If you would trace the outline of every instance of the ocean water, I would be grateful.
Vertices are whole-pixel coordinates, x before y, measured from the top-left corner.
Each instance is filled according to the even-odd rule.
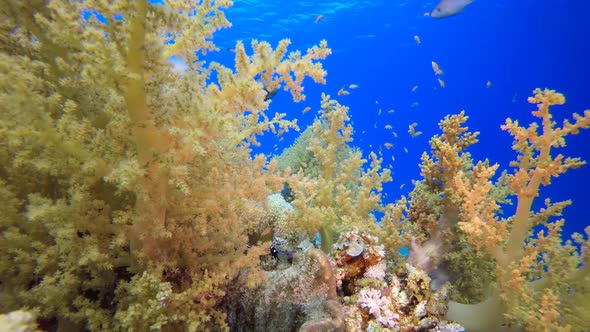
[[[289,94],[281,90],[272,101],[269,112],[286,112],[290,118],[297,117],[302,129],[312,122],[318,110],[321,93],[325,92],[349,108],[355,130],[353,145],[360,147],[366,155],[381,148],[385,166],[391,164],[394,180],[385,187],[386,201],[393,201],[412,190],[411,180],[419,178],[420,155],[429,149],[429,138],[440,132],[438,122],[446,115],[466,110],[470,130],[481,132],[479,143],[469,148],[475,160],[487,159],[500,165],[500,170],[509,169],[509,162],[516,159],[510,135],[500,129],[506,118],[518,119],[524,125],[534,120],[530,112],[536,108],[526,101],[536,87],[554,89],[566,95],[566,105],[553,108],[554,118],[559,124],[574,112],[580,113],[590,108],[590,47],[588,43],[590,2],[567,0],[475,1],[458,15],[442,19],[424,16],[435,7],[437,1],[270,1],[239,0],[225,13],[234,26],[216,33],[215,42],[221,50],[206,57],[232,67],[234,54],[231,50],[239,39],[248,46],[252,39],[269,41],[274,47],[283,38],[291,38],[290,50],[305,50],[325,38],[334,53],[323,63],[328,72],[326,85],[315,84],[309,78],[304,83],[307,100],[294,104]],[[547,196],[554,201],[572,199],[574,204],[565,210],[566,225],[564,231],[567,237],[573,232],[581,232],[588,225],[587,206],[589,201],[590,165],[563,174],[544,189],[533,207],[538,210]],[[554,150],[554,156],[558,153],[590,160],[590,131],[582,131],[579,135],[567,137],[567,148]],[[299,133],[290,132],[281,143],[269,136],[261,138],[263,145],[254,152],[279,153],[293,142]],[[431,66],[432,61],[437,62],[443,71],[444,89],[440,86]],[[423,134],[413,139],[408,133],[408,126],[414,122]],[[337,91],[352,84],[359,85],[348,95],[337,96]],[[392,130],[383,129],[386,124],[392,126],[398,137],[393,137]],[[395,145],[391,150],[382,147],[387,141]],[[313,109],[304,115],[301,111],[308,105]],[[506,207],[506,214],[514,209]],[[421,42],[417,43],[414,36],[418,36]]]

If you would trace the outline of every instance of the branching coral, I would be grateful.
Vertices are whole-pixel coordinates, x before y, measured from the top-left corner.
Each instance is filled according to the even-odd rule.
[[[557,127],[550,112],[550,106],[565,104],[564,95],[551,90],[536,89],[529,102],[537,105],[537,110],[531,113],[541,120],[542,133],[538,133],[539,124],[535,123],[526,128],[519,126],[518,122],[508,119],[502,128],[515,137],[513,148],[519,153],[517,160],[510,164],[516,170],[507,177],[508,186],[517,198],[516,214],[511,218],[503,221],[498,216],[499,206],[491,193],[492,185],[490,180],[498,166],[480,162],[469,177],[459,171],[454,180],[457,193],[462,197],[460,229],[468,235],[467,240],[476,247],[483,247],[492,255],[498,266],[498,289],[490,302],[497,309],[491,310],[502,314],[508,322],[526,327],[531,330],[551,330],[566,326],[571,320],[565,320],[567,308],[559,304],[570,296],[570,292],[588,292],[576,287],[587,276],[587,261],[581,260],[570,242],[562,246],[560,236],[563,220],[549,221],[550,217],[560,217],[562,211],[570,202],[553,203],[546,199],[546,208],[535,214],[531,211],[533,201],[539,194],[540,185],[550,185],[552,178],[585,164],[578,158],[567,158],[560,154],[552,156],[552,148],[564,147],[566,135],[576,134],[582,129],[590,127],[590,110],[586,110],[583,115],[574,114],[574,123],[565,120],[561,128]],[[465,324],[470,330],[493,329],[497,327]],[[532,228],[543,226],[536,236],[529,238]],[[461,310],[469,310],[469,307],[457,307],[449,312],[451,316]],[[492,300],[496,295],[502,301]]]
[[[162,328],[189,330],[224,329],[224,311],[215,310],[223,294],[223,285],[238,270],[252,269],[251,278],[256,281],[255,265],[263,248],[247,245],[251,222],[264,213],[266,197],[285,181],[264,156],[251,157],[250,147],[260,133],[284,131],[297,126],[282,114],[266,115],[268,104],[259,77],[274,87],[283,84],[296,101],[304,98],[301,83],[306,76],[323,83],[325,74],[319,61],[331,52],[324,41],[304,54],[294,52],[287,54],[288,41],[282,41],[274,52],[267,43],[255,42],[250,56],[241,44],[237,46],[235,71],[215,63],[207,64],[200,55],[214,50],[213,32],[230,25],[222,10],[232,4],[227,0],[190,2],[170,1],[165,5],[154,5],[147,1],[9,1],[0,8],[0,192],[3,199],[0,231],[6,242],[0,249],[0,289],[4,311],[29,306],[48,325],[41,328],[108,330],[162,324]],[[176,317],[162,321],[159,311],[146,311],[144,316],[133,314],[133,308],[151,306],[144,298],[156,294],[143,291],[169,284],[172,290],[160,311]],[[171,55],[182,59],[188,69],[179,73],[168,60]]]
[[[336,232],[340,232],[352,226],[369,228],[374,227],[376,219],[371,212],[383,209],[381,202],[382,184],[391,180],[390,170],[381,166],[382,161],[374,152],[369,154],[370,161],[363,159],[360,151],[351,149],[347,144],[352,141],[352,128],[348,114],[348,108],[341,105],[327,95],[322,95],[322,108],[319,118],[312,125],[313,132],[307,150],[312,152],[317,164],[318,173],[316,177],[303,178],[303,173],[298,174],[295,181],[288,182],[296,197],[292,203],[295,208],[295,217],[298,223],[313,234],[317,232],[321,233],[322,249],[327,252],[331,251]],[[365,166],[368,161],[369,165]]]
[[[483,300],[487,294],[487,289],[494,276],[493,263],[489,255],[465,242],[465,236],[457,226],[460,220],[461,206],[461,197],[454,181],[457,174],[464,174],[468,177],[476,176],[477,170],[473,166],[472,158],[467,149],[477,141],[478,132],[470,132],[466,125],[468,118],[463,112],[447,116],[438,124],[443,133],[433,136],[430,142],[431,154],[423,153],[420,167],[423,180],[414,182],[414,189],[410,195],[409,206],[404,209],[408,218],[397,217],[408,222],[395,223],[404,227],[404,234],[410,246],[409,262],[415,266],[437,275],[434,282],[438,283],[450,278],[453,283],[452,298],[468,302],[475,302]],[[500,203],[506,201],[501,179],[498,184],[490,189]]]

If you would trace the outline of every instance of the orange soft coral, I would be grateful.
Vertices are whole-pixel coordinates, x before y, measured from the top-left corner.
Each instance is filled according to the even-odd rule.
[[[540,186],[550,184],[552,179],[585,163],[582,159],[566,157],[560,154],[552,155],[552,149],[565,146],[565,137],[570,134],[577,134],[579,130],[590,127],[590,110],[586,110],[583,115],[574,114],[574,122],[565,121],[561,128],[557,127],[550,112],[550,106],[565,104],[564,95],[551,90],[536,89],[528,101],[538,107],[532,114],[541,119],[542,133],[538,132],[539,124],[535,123],[523,128],[518,122],[508,119],[502,129],[508,131],[515,139],[513,149],[519,153],[517,160],[510,163],[516,170],[506,178],[508,186],[517,199],[516,214],[510,218],[502,220],[499,216],[500,208],[490,191],[492,187],[491,179],[498,165],[491,166],[486,162],[477,164],[470,177],[460,172],[454,178],[454,187],[462,198],[460,229],[467,234],[466,240],[474,246],[486,248],[493,256],[499,269],[497,289],[489,300],[479,306],[464,306],[452,304],[448,314],[451,319],[461,319],[459,313],[469,311],[475,316],[495,312],[499,320],[501,316],[512,323],[521,324],[530,329],[540,326],[559,326],[560,301],[570,296],[566,291],[579,281],[580,262],[575,248],[571,244],[561,245],[560,233],[564,221],[549,222],[550,217],[561,216],[562,211],[570,202],[552,203],[546,199],[547,208],[534,215],[531,210],[534,199],[539,195]],[[492,326],[472,325],[466,321],[460,321],[467,329],[475,331],[496,328]],[[535,238],[529,238],[532,228],[541,224],[544,228]],[[538,312],[548,313],[539,318]],[[483,311],[478,313],[477,309],[486,307]],[[538,280],[531,284],[531,277]]]

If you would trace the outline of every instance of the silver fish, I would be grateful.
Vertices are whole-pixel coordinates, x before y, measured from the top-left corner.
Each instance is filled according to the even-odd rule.
[[[467,5],[471,4],[475,0],[441,0],[434,9],[431,14],[431,17],[436,18],[444,18],[456,15],[462,12]]]

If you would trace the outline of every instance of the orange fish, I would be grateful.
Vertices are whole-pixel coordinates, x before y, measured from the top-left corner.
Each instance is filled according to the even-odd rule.
[[[388,142],[384,143],[384,145],[387,149],[391,149],[393,146],[393,144]]]
[[[321,14],[317,16],[315,20],[315,23],[319,23],[323,18],[323,14],[322,16]]]
[[[421,44],[421,40],[419,36],[418,35],[414,35],[414,40],[415,40],[417,44]]]

